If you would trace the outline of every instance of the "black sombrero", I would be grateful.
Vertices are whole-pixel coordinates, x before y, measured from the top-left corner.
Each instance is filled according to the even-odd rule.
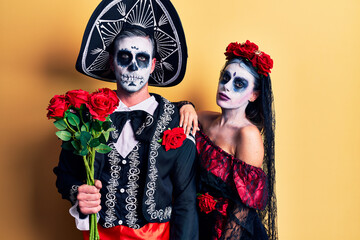
[[[110,70],[108,48],[118,34],[123,30],[130,26],[146,29],[153,33],[156,47],[156,66],[154,71],[149,78],[149,85],[163,87],[176,85],[181,82],[185,74],[187,59],[187,49],[185,37],[180,19],[175,9],[169,0],[102,0],[90,18],[84,34],[79,55],[76,64],[76,69],[80,72],[91,77],[106,81],[116,82],[115,74]]]

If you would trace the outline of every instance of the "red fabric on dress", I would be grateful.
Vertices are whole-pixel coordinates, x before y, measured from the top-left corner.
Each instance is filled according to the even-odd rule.
[[[143,239],[150,240],[169,240],[170,232],[170,222],[164,223],[149,223],[139,229],[134,229],[126,226],[120,225],[110,228],[104,228],[98,225],[98,229],[100,237],[100,240],[145,240]],[[89,231],[83,231],[84,240],[89,240]]]

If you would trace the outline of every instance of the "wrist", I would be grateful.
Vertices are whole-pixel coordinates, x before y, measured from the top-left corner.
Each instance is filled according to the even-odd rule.
[[[192,102],[188,101],[179,101],[181,102],[177,102],[177,106],[179,109],[185,105],[189,105],[188,104],[192,105],[195,110],[195,106]]]

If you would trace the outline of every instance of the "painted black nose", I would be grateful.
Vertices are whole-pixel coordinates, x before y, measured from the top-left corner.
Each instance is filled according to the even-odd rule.
[[[128,68],[130,72],[131,71],[137,71],[138,70],[138,66],[137,68],[136,63],[131,63]]]

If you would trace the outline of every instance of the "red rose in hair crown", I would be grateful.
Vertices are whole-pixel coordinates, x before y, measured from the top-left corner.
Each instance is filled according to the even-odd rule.
[[[165,147],[166,152],[167,151],[171,149],[175,149],[181,146],[186,138],[186,136],[184,133],[184,129],[180,127],[176,127],[178,128],[169,129],[163,132],[163,138],[159,140]]]
[[[273,66],[273,61],[270,57],[270,56],[263,52],[259,50],[258,46],[254,43],[253,43],[248,40],[246,42],[241,44],[236,42],[233,42],[228,45],[226,49],[225,55],[227,60],[230,60],[234,58],[241,57],[245,58],[246,59],[251,62],[253,66],[259,74],[266,76],[270,73]]]

